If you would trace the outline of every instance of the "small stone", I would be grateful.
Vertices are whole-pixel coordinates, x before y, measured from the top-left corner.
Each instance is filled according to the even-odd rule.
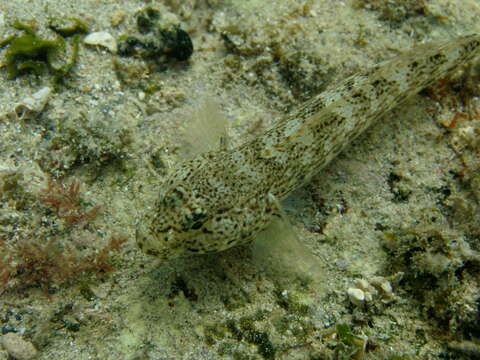
[[[393,293],[393,290],[391,285],[389,281],[386,281],[381,284],[381,288],[384,293],[390,295]]]
[[[363,304],[365,300],[365,294],[361,289],[355,288],[349,288],[347,291],[348,296],[350,300],[354,305],[359,306]]]
[[[13,333],[8,333],[0,337],[0,343],[10,356],[18,360],[26,360],[33,359],[37,355],[37,351],[31,342],[25,341],[22,337],[17,334]]]
[[[393,290],[390,281],[382,277],[375,277],[371,279],[371,284],[377,289],[378,289],[382,296],[385,297],[389,298],[393,296]]]
[[[115,53],[117,52],[117,43],[115,38],[109,33],[105,31],[101,31],[99,32],[95,32],[91,33],[87,36],[84,39],[84,43],[90,45],[94,45],[101,46],[107,48],[110,52]]]
[[[121,24],[124,20],[126,16],[126,12],[125,11],[120,9],[121,10],[116,10],[112,15],[110,19],[111,19],[111,25],[114,27],[116,27]]]
[[[370,285],[367,280],[363,279],[356,279],[354,282],[355,285],[359,288],[366,291],[370,289]]]

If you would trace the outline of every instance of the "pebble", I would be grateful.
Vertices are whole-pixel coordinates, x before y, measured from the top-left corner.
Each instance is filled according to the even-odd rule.
[[[350,300],[353,304],[359,306],[363,304],[365,300],[365,294],[363,290],[356,288],[349,288],[348,290],[347,288],[347,293]]]
[[[93,45],[100,46],[107,48],[111,53],[116,53],[118,48],[117,45],[116,39],[109,33],[105,31],[98,31],[100,32],[95,32],[91,33],[84,38],[84,43],[89,45]]]
[[[13,333],[8,333],[0,337],[0,344],[7,352],[10,356],[17,360],[28,360],[33,359],[37,355],[37,351],[32,343],[23,339],[22,337],[17,334]]]
[[[364,279],[355,279],[353,286],[347,289],[347,294],[349,299],[354,305],[359,306],[371,303],[375,298],[386,305],[395,299],[390,281],[382,277],[378,276],[379,277],[373,277],[368,280]]]

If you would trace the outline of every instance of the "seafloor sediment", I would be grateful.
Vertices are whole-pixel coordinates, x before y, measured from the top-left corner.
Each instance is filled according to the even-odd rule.
[[[229,146],[242,144],[272,126],[281,116],[340,79],[426,41],[445,40],[480,31],[480,3],[476,0],[389,1],[385,0],[325,1],[238,1],[198,0],[134,1],[0,0],[0,148],[0,326],[3,334],[13,334],[37,350],[37,359],[472,359],[479,357],[480,173],[479,149],[480,117],[478,62],[435,84],[385,116],[314,179],[283,203],[294,235],[302,247],[286,254],[271,234],[268,243],[231,249],[222,253],[160,263],[135,248],[135,223],[151,209],[167,172],[191,150],[204,137],[191,125],[205,102],[214,103],[228,123]],[[11,346],[11,335],[0,344],[0,360],[21,350],[22,342]],[[24,102],[45,86],[50,89],[44,103]],[[37,41],[35,50],[17,45],[20,38]],[[191,57],[187,37],[194,44]],[[95,34],[86,45],[85,36]]]

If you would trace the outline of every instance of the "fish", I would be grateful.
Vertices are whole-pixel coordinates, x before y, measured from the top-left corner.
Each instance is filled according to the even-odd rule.
[[[201,153],[177,165],[167,177],[151,209],[136,222],[136,239],[138,247],[145,253],[165,260],[190,255],[219,252],[251,241],[259,234],[267,229],[273,221],[284,216],[280,204],[291,192],[307,183],[327,165],[354,140],[391,110],[403,103],[410,97],[468,63],[480,54],[480,35],[474,34],[447,41],[426,43],[393,58],[356,73],[308,100],[276,123],[273,127],[245,143],[230,149],[223,147]]]

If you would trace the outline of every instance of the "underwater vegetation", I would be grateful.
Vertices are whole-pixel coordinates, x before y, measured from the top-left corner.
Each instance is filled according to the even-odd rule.
[[[67,184],[56,181],[49,177],[47,187],[35,195],[25,189],[24,177],[20,172],[1,173],[0,184],[0,198],[5,205],[2,209],[0,241],[0,292],[12,289],[26,289],[30,287],[41,287],[46,294],[53,291],[53,287],[78,281],[83,275],[94,274],[100,275],[114,270],[111,260],[111,254],[118,252],[126,239],[118,236],[113,236],[106,240],[100,238],[92,231],[86,229],[99,213],[100,206],[89,206],[82,198],[79,183],[74,182]],[[31,215],[20,218],[15,216],[15,212],[30,209]]]
[[[57,176],[62,176],[74,169],[83,166],[88,166],[91,170],[93,178],[98,176],[110,166],[114,166],[118,170],[123,172],[127,171],[126,161],[129,147],[132,142],[132,130],[114,118],[96,113],[98,114],[80,114],[73,116],[63,117],[59,119],[51,119],[46,127],[47,136],[45,142],[46,151],[41,153],[39,163],[44,170]]]
[[[119,36],[118,49],[119,57],[113,58],[113,67],[118,80],[125,86],[142,89],[145,94],[149,95],[163,89],[160,85],[161,81],[156,75],[178,62],[187,62],[194,50],[192,41],[188,33],[182,29],[177,22],[171,22],[167,16],[163,17],[159,10],[150,7],[146,7],[135,15],[135,26]],[[127,57],[141,60],[132,63]],[[172,95],[165,94],[166,99]],[[146,110],[150,113],[154,111]]]
[[[188,60],[193,52],[193,44],[189,35],[177,25],[168,24],[162,23],[161,15],[159,11],[150,7],[148,7],[136,15],[136,24],[139,35],[128,35],[119,45],[119,55],[126,56],[139,56],[144,59],[153,60],[158,63],[164,58],[182,61]]]
[[[98,169],[112,163],[122,166],[120,159],[125,155],[125,147],[130,141],[126,130],[121,126],[110,126],[102,120],[91,121],[81,118],[69,116],[65,119],[26,117],[22,116],[12,120],[38,120],[35,125],[22,123],[22,133],[20,138],[11,139],[12,143],[3,143],[7,150],[14,142],[25,151],[31,148],[22,146],[24,140],[32,135],[33,126],[40,126],[45,131],[41,146],[35,150],[38,156],[34,166],[5,164],[0,170],[0,292],[40,287],[47,294],[61,286],[74,283],[81,279],[91,279],[114,270],[111,260],[114,253],[118,253],[126,239],[119,236],[106,236],[103,229],[98,228],[95,222],[101,214],[101,207],[84,199],[80,184],[75,177],[66,180],[72,169],[84,165],[91,165],[92,172],[98,175]],[[58,34],[53,40],[40,37],[32,26],[17,20],[11,25],[22,33],[5,38],[0,45],[7,46],[5,55],[7,78],[11,79],[31,73],[39,77],[43,76],[56,87],[65,79],[77,61],[80,40],[82,35],[88,31],[88,27],[77,18],[51,18],[48,25],[51,30]],[[43,179],[43,188],[35,186],[39,179]],[[14,121],[5,121],[5,127],[14,126]],[[43,110],[48,97],[39,110]],[[32,184],[32,170],[35,175]]]
[[[7,73],[8,79],[12,79],[25,73],[33,73],[39,77],[47,73],[51,75],[55,85],[59,82],[69,73],[76,63],[78,56],[80,38],[80,34],[89,30],[79,19],[70,19],[51,19],[50,24],[50,28],[61,35],[52,40],[48,40],[40,38],[32,27],[17,20],[13,23],[13,27],[24,32],[24,35],[13,36],[3,41],[3,45],[8,45],[5,57]],[[71,36],[72,40],[67,41],[66,38]]]

